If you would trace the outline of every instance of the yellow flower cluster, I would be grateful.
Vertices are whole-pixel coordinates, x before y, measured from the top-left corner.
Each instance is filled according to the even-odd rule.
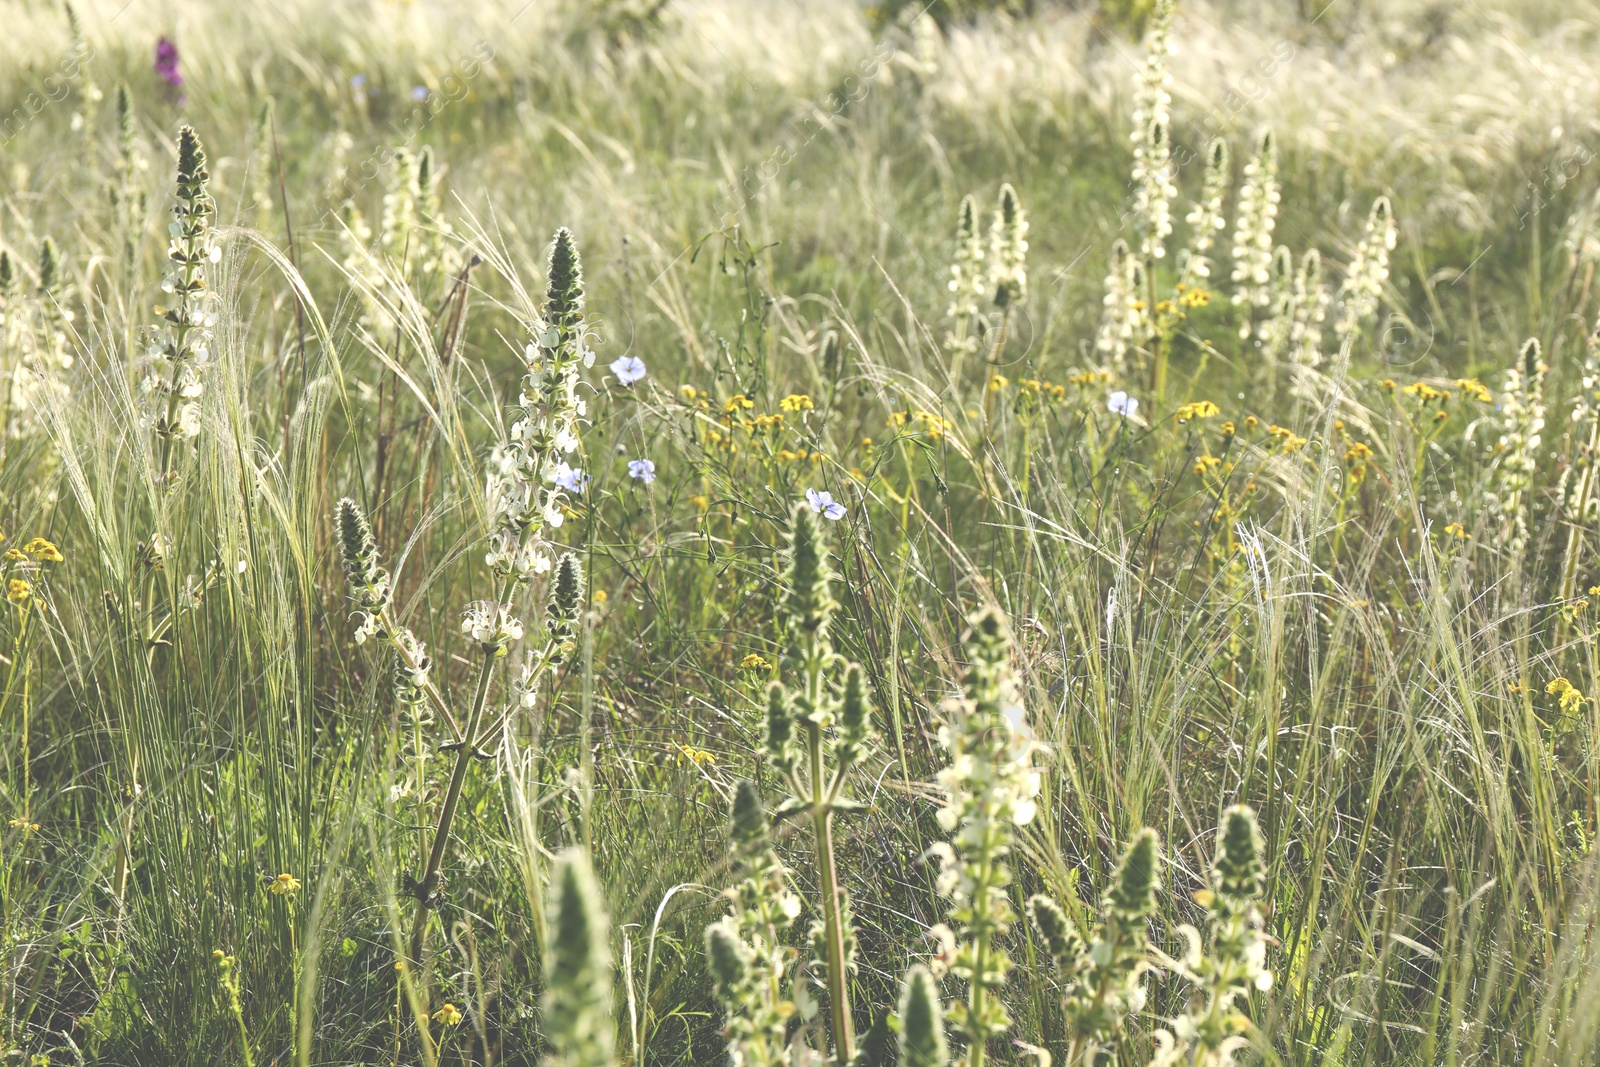
[[[1175,415],[1177,423],[1181,425],[1195,419],[1201,419],[1213,417],[1221,413],[1219,407],[1213,402],[1207,400],[1187,403],[1180,406]]]
[[[699,749],[687,744],[675,743],[679,763],[691,763],[697,766],[715,766],[715,756],[707,750]]]
[[[1476,378],[1456,380],[1456,384],[1463,394],[1478,402],[1487,404],[1493,402],[1493,394]]]
[[[1558,697],[1559,707],[1562,713],[1569,716],[1577,713],[1581,709],[1587,700],[1577,688],[1565,677],[1558,677],[1547,684],[1546,693]]]

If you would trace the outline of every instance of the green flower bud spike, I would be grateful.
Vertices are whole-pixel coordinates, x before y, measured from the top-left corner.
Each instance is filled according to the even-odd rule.
[[[901,1029],[899,1037],[899,1062],[902,1067],[947,1067],[949,1057],[937,985],[927,968],[919,964],[909,970],[903,982],[899,1007]]]

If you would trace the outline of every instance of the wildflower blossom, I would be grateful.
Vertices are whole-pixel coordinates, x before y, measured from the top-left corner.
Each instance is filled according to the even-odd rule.
[[[1106,407],[1109,411],[1115,414],[1130,418],[1136,415],[1139,405],[1138,399],[1121,390],[1116,390],[1109,394]]]
[[[547,297],[540,323],[534,324],[534,337],[523,349],[525,371],[506,441],[501,444],[487,485],[491,524],[485,561],[501,581],[519,584],[550,570],[554,561],[545,529],[559,526],[563,520],[562,493],[568,490],[555,480],[570,469],[563,458],[579,448],[577,425],[587,409],[578,392],[581,370],[592,365],[594,357],[582,313],[583,279],[580,259],[572,233],[562,227],[551,242],[547,271]]]
[[[832,521],[836,521],[844,517],[846,510],[842,504],[835,502],[829,492],[808,488],[805,495],[807,503],[811,510]]]
[[[655,465],[648,457],[630,461],[628,465],[628,471],[630,478],[641,481],[647,485],[652,483],[656,478]]]
[[[646,377],[647,372],[643,360],[636,356],[621,356],[609,365],[610,372],[624,385],[630,385]]]
[[[1213,417],[1219,414],[1220,410],[1215,403],[1208,400],[1185,403],[1178,408],[1175,414],[1175,419],[1180,425],[1195,419],[1201,419]]]
[[[37,833],[40,829],[39,824],[31,821],[25,817],[15,817],[9,820],[8,825],[10,828],[19,830],[25,833]]]
[[[1191,235],[1183,265],[1181,283],[1187,299],[1191,293],[1205,293],[1195,285],[1210,278],[1212,265],[1210,256],[1217,234],[1226,228],[1224,202],[1231,179],[1231,157],[1226,140],[1216,137],[1208,147],[1206,167],[1201,194],[1184,220],[1191,226]]]
[[[727,1047],[730,1064],[777,1065],[785,1061],[785,1032],[796,1006],[785,996],[785,981],[796,954],[784,937],[801,911],[801,902],[787,884],[787,872],[772,848],[767,818],[754,783],[743,779],[736,785],[729,820],[730,848],[738,881],[724,893],[732,913],[706,928],[706,950],[716,995],[727,1013]]]
[[[563,462],[556,465],[552,479],[553,483],[564,491],[575,494],[583,493],[592,480],[581,468],[574,468]]]
[[[744,656],[740,664],[741,669],[750,670],[770,670],[773,665],[758,653],[749,653]]]
[[[1002,309],[1024,303],[1027,297],[1026,255],[1028,250],[1026,213],[1014,188],[1008,183],[1001,186],[998,205],[991,224],[989,239],[989,280],[994,293],[993,299],[996,306]]]
[[[1276,139],[1270,128],[1261,134],[1255,152],[1244,169],[1244,178],[1239,194],[1232,253],[1234,264],[1231,277],[1235,285],[1233,304],[1246,309],[1240,337],[1248,337],[1250,333],[1250,307],[1265,307],[1269,303],[1274,231],[1281,192],[1279,181]]]
[[[947,702],[947,719],[938,734],[951,762],[936,776],[945,800],[936,817],[953,841],[937,843],[930,852],[941,864],[936,889],[949,900],[959,945],[950,972],[969,983],[967,999],[949,1011],[953,1029],[972,1047],[980,1047],[1009,1030],[1010,1018],[995,994],[1010,969],[1010,961],[997,943],[1013,919],[1006,888],[1011,878],[1005,863],[1016,827],[1027,826],[1035,817],[1040,778],[1033,761],[1040,747],[1027,730],[1015,683],[1009,670],[1010,639],[1001,616],[991,609],[975,617],[963,642],[970,662],[963,680],[963,696]]]
[[[1250,1023],[1236,1003],[1252,991],[1266,992],[1273,986],[1273,975],[1266,965],[1267,940],[1260,903],[1265,885],[1264,847],[1253,811],[1240,804],[1226,811],[1217,833],[1217,853],[1211,872],[1211,887],[1196,893],[1196,900],[1206,909],[1210,952],[1203,952],[1201,932],[1186,924],[1177,927],[1187,951],[1167,965],[1192,985],[1195,994],[1187,1011],[1173,1020],[1173,1031],[1157,1031],[1157,1043],[1166,1050],[1156,1058],[1161,1064],[1183,1062],[1212,1067],[1233,1063],[1234,1053],[1249,1046],[1242,1034]]]
[[[453,1003],[447,1002],[436,1012],[432,1016],[432,1020],[448,1027],[457,1025],[462,1021],[463,1016]]]
[[[1106,360],[1106,367],[1117,378],[1124,377],[1127,371],[1127,356],[1129,347],[1144,339],[1148,332],[1150,322],[1144,299],[1145,277],[1143,266],[1132,254],[1126,242],[1118,239],[1113,245],[1106,279],[1101,321],[1096,340],[1096,348]]]
[[[273,895],[285,896],[295,894],[302,886],[301,881],[288,873],[281,873],[271,881],[268,888]]]
[[[484,651],[498,655],[503,655],[511,642],[518,640],[523,636],[523,627],[521,622],[506,605],[490,601],[476,601],[469,605],[463,613],[460,632],[476,641]]]
[[[779,406],[782,411],[796,413],[813,410],[815,406],[811,396],[803,394],[791,394],[780,400]]]
[[[1166,256],[1165,241],[1172,231],[1170,204],[1177,192],[1174,182],[1169,130],[1171,97],[1168,88],[1171,78],[1167,68],[1167,57],[1172,53],[1171,28],[1174,6],[1171,0],[1157,0],[1146,40],[1146,58],[1138,79],[1132,123],[1134,203],[1135,227],[1141,238],[1140,253],[1146,260],[1157,260]]]
[[[152,365],[142,384],[148,401],[147,418],[162,447],[162,476],[170,476],[170,447],[173,441],[193,438],[200,433],[200,399],[203,394],[203,373],[211,359],[212,328],[217,320],[215,299],[207,284],[207,268],[220,260],[221,251],[211,227],[216,207],[208,190],[209,174],[204,150],[193,128],[184,125],[179,136],[177,181],[163,289],[175,299],[172,308],[157,308],[163,315],[163,326],[149,336],[146,351]]]
[[[1389,274],[1389,255],[1396,245],[1396,231],[1389,199],[1380,195],[1373,203],[1364,233],[1338,292],[1339,315],[1335,323],[1335,332],[1341,339],[1357,332],[1376,309]]]
[[[35,562],[51,562],[58,563],[64,561],[64,557],[56,545],[47,539],[40,537],[34,537],[21,548],[24,553],[33,558]]]
[[[984,268],[985,251],[974,199],[969,195],[963,198],[959,207],[956,246],[947,287],[951,297],[947,313],[952,322],[952,330],[946,335],[945,346],[952,354],[977,352],[979,341],[971,326],[980,313],[982,304],[989,296],[987,273]]]
[[[167,85],[170,92],[179,94],[177,99],[182,102],[181,90],[185,82],[180,70],[180,59],[177,47],[169,38],[162,36],[157,41],[153,66],[154,71]]]
[[[19,578],[13,578],[8,581],[7,592],[7,599],[12,603],[20,607],[26,604],[33,594],[33,587],[27,580]]]
[[[1289,358],[1294,369],[1290,387],[1293,395],[1308,402],[1314,402],[1316,398],[1315,376],[1312,372],[1321,365],[1323,328],[1330,302],[1330,295],[1323,281],[1321,255],[1316,249],[1309,249],[1303,257],[1295,278],[1293,297],[1293,317],[1288,336]]]
[[[1505,374],[1501,418],[1502,433],[1496,448],[1492,490],[1485,499],[1498,522],[1499,542],[1512,557],[1520,556],[1530,538],[1530,499],[1545,420],[1543,390],[1548,368],[1541,358],[1541,347],[1537,339],[1530,339],[1523,346],[1517,360]]]

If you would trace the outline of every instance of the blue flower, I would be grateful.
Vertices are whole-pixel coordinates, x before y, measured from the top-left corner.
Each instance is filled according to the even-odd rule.
[[[352,87],[358,90],[366,86],[368,79],[366,74],[362,73],[357,73],[350,78],[350,83]]]
[[[591,481],[590,477],[580,468],[573,468],[563,463],[556,468],[554,482],[559,488],[571,493],[582,493]]]
[[[843,518],[846,513],[845,507],[834,500],[829,492],[808,488],[806,492],[806,500],[811,509],[829,520],[836,521]]]
[[[430,91],[425,85],[417,85],[411,91],[411,95],[412,99],[419,102],[427,99],[430,95]]]
[[[1136,414],[1139,404],[1137,399],[1129,396],[1125,391],[1117,390],[1109,394],[1107,404],[1108,411],[1131,418]]]
[[[643,458],[630,461],[628,467],[629,476],[643,482],[647,485],[655,481],[655,464],[647,458]]]
[[[622,385],[629,385],[644,378],[647,373],[644,362],[636,356],[622,356],[612,362],[608,367]]]

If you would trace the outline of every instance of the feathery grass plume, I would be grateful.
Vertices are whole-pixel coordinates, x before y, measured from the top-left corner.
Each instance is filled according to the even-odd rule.
[[[59,250],[54,240],[47,236],[41,243],[37,283],[32,304],[32,322],[19,322],[19,340],[10,385],[11,428],[15,436],[25,436],[39,431],[43,426],[42,413],[68,402],[70,391],[65,375],[75,362],[67,343],[67,326],[73,315],[65,306],[67,295]]]
[[[1541,347],[1537,338],[1530,338],[1523,346],[1514,365],[1506,370],[1500,423],[1502,432],[1496,447],[1491,491],[1486,500],[1497,522],[1498,544],[1513,558],[1519,558],[1530,538],[1530,497],[1545,420],[1543,391],[1548,368],[1541,358]]]
[[[22,428],[17,416],[16,379],[21,369],[20,364],[29,329],[27,306],[22,296],[19,272],[8,250],[0,249],[0,371],[5,377],[0,383],[3,394],[10,399],[4,410],[3,437],[21,436]],[[0,444],[0,456],[4,445]]]
[[[193,438],[200,433],[200,399],[203,394],[203,374],[211,358],[212,328],[217,320],[215,299],[207,284],[208,267],[220,260],[221,250],[211,226],[216,208],[207,187],[210,178],[204,148],[192,127],[185,125],[179,133],[177,178],[163,291],[170,295],[172,305],[163,309],[163,324],[147,335],[146,354],[151,366],[143,381],[149,424],[162,447],[158,474],[164,481],[176,477],[171,468],[173,444]]]
[[[903,981],[899,1005],[900,1030],[898,1043],[900,1067],[944,1067],[950,1062],[937,983],[928,968],[918,964],[908,970]]]
[[[552,871],[549,913],[552,917],[544,964],[546,987],[542,1003],[542,1029],[553,1051],[542,1061],[550,1067],[610,1067],[616,1062],[608,917],[586,853],[576,847],[560,854]]]
[[[1564,555],[1561,600],[1568,601],[1575,597],[1578,566],[1584,529],[1592,527],[1600,512],[1600,502],[1596,489],[1597,472],[1600,468],[1600,318],[1587,337],[1579,391],[1573,402],[1572,422],[1575,450],[1569,469],[1576,473],[1561,503],[1569,526],[1569,535]]]
[[[1133,254],[1125,241],[1118,239],[1113,243],[1105,286],[1102,315],[1096,341],[1096,348],[1104,362],[1104,368],[1119,382],[1125,380],[1130,370],[1128,356],[1130,347],[1143,341],[1149,331],[1150,319],[1144,282],[1145,274],[1143,266]]]
[[[549,255],[547,299],[542,324],[534,324],[523,353],[525,370],[507,438],[497,449],[491,465],[487,494],[490,522],[486,563],[502,582],[518,586],[553,566],[552,549],[544,531],[560,527],[564,521],[562,480],[571,470],[564,457],[578,448],[577,423],[587,410],[578,392],[581,372],[595,360],[582,314],[583,285],[581,263],[572,233],[561,227],[553,238]]]
[[[77,79],[79,83],[79,97],[70,117],[69,126],[78,136],[83,165],[90,166],[95,162],[94,123],[87,117],[96,110],[104,95],[92,72],[93,49],[87,40],[82,22],[75,5],[66,1],[63,5],[71,40],[70,55],[76,58]]]
[[[1232,303],[1243,310],[1240,338],[1249,338],[1252,326],[1252,309],[1269,305],[1274,232],[1281,193],[1278,172],[1277,142],[1272,129],[1261,132],[1254,153],[1245,166],[1238,201],[1232,253],[1233,263],[1231,278],[1235,286]]]
[[[1033,821],[1041,779],[1033,760],[1042,747],[1032,738],[1010,668],[1011,639],[999,611],[989,608],[973,617],[963,643],[969,663],[963,679],[963,696],[949,700],[938,736],[951,761],[936,777],[945,799],[937,820],[953,841],[936,843],[928,852],[940,862],[937,890],[950,901],[957,947],[950,971],[968,983],[967,998],[949,1011],[953,1031],[965,1042],[967,1067],[982,1067],[989,1042],[1004,1035],[1012,1023],[996,992],[1005,982],[1012,963],[999,944],[1014,917],[1006,894],[1011,878],[1007,860],[1016,828]]]
[[[1191,228],[1191,234],[1182,266],[1180,281],[1185,289],[1207,285],[1212,273],[1211,251],[1215,244],[1216,235],[1226,230],[1225,201],[1231,182],[1231,154],[1225,139],[1218,137],[1209,143],[1201,194],[1184,220]]]
[[[1025,210],[1015,190],[1008,182],[1001,186],[998,203],[990,226],[988,268],[994,304],[1002,310],[1025,303],[1027,298],[1027,275],[1026,268],[1028,223]]]
[[[1206,910],[1210,952],[1203,951],[1200,932],[1186,924],[1178,928],[1188,947],[1182,959],[1168,961],[1168,966],[1192,985],[1190,1009],[1173,1021],[1173,1033],[1158,1032],[1158,1040],[1165,1050],[1158,1063],[1184,1063],[1202,1067],[1219,1067],[1232,1063],[1235,1052],[1248,1045],[1243,1035],[1251,1024],[1234,1004],[1253,990],[1264,992],[1272,987],[1274,977],[1266,965],[1267,942],[1260,903],[1265,884],[1264,846],[1253,810],[1240,804],[1225,811],[1217,837],[1217,855],[1211,871],[1211,888],[1195,895]]]
[[[277,164],[275,138],[275,100],[269,94],[263,100],[257,113],[250,166],[250,196],[255,206],[256,227],[264,230],[272,216],[276,193]]]
[[[796,950],[787,945],[787,933],[800,912],[800,901],[787,886],[787,872],[772,849],[768,822],[755,783],[742,779],[736,786],[730,814],[730,845],[738,881],[724,894],[731,903],[732,914],[708,926],[705,937],[708,962],[716,983],[716,994],[728,1016],[725,1028],[729,1064],[763,1067],[785,1063],[785,1031],[796,1005],[785,995]]]
[[[805,813],[812,822],[820,870],[823,920],[811,930],[811,943],[819,961],[817,969],[826,975],[831,1027],[836,1058],[848,1062],[857,1052],[848,998],[848,974],[853,967],[854,939],[848,896],[839,882],[832,842],[833,814],[861,810],[862,805],[847,794],[851,772],[873,749],[871,713],[861,669],[834,652],[828,628],[837,607],[830,594],[831,574],[819,520],[808,504],[800,501],[792,513],[780,612],[788,639],[781,666],[799,674],[800,687],[792,693],[777,682],[768,691],[766,749],[774,766],[784,777],[790,793],[777,810],[780,817]],[[829,676],[835,666],[844,666],[843,688]]]
[[[951,330],[946,334],[945,345],[952,358],[953,367],[959,367],[960,359],[978,352],[981,307],[990,295],[988,273],[984,268],[985,248],[975,200],[970,194],[962,199],[959,210],[955,250],[947,286],[951,296],[947,314],[951,321]]]
[[[1171,203],[1176,194],[1170,140],[1170,74],[1167,68],[1168,57],[1172,54],[1171,27],[1175,6],[1173,0],[1156,0],[1146,39],[1146,57],[1137,79],[1131,137],[1134,148],[1132,181],[1135,188],[1134,209],[1135,229],[1140,239],[1140,255],[1148,261],[1163,259],[1166,253],[1165,241],[1172,234]]]
[[[1296,398],[1309,403],[1317,402],[1317,393],[1314,371],[1323,361],[1322,349],[1323,329],[1330,301],[1330,295],[1322,277],[1322,260],[1319,252],[1313,248],[1305,253],[1295,277],[1293,297],[1293,317],[1288,336],[1289,356],[1292,367],[1291,392]]]
[[[131,263],[136,260],[143,232],[148,201],[144,178],[148,164],[138,147],[136,111],[131,91],[126,83],[118,83],[114,97],[118,135],[118,156],[115,162],[116,180],[108,184],[108,196],[121,233],[124,257]]]
[[[1147,828],[1136,835],[1124,854],[1103,899],[1101,920],[1086,946],[1064,930],[1060,940],[1065,951],[1055,958],[1063,985],[1063,1007],[1072,1051],[1065,1062],[1080,1063],[1078,1052],[1088,1049],[1091,1054],[1117,1038],[1130,1015],[1142,1010],[1146,996],[1142,978],[1149,965],[1147,957],[1147,925],[1155,909],[1161,859],[1160,846],[1155,831]]]
[[[1380,195],[1373,203],[1365,229],[1336,297],[1339,309],[1335,324],[1335,334],[1342,339],[1359,332],[1368,318],[1376,311],[1389,275],[1389,257],[1396,244],[1397,234],[1389,198]]]

